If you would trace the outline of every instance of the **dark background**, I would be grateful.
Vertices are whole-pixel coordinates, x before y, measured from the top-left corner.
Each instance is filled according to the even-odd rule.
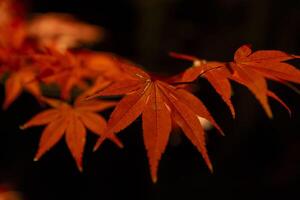
[[[189,141],[178,133],[174,134],[160,164],[158,184],[152,184],[148,167],[147,159],[142,140],[141,124],[139,119],[119,135],[126,145],[122,151],[109,142],[105,143],[98,152],[92,153],[92,147],[97,137],[89,134],[84,159],[84,173],[79,173],[63,140],[36,163],[32,161],[38,142],[42,127],[21,131],[18,127],[41,109],[30,95],[24,94],[6,111],[0,111],[0,184],[21,192],[25,200],[88,199],[210,199],[231,199],[235,197],[240,199],[265,197],[270,198],[295,194],[300,185],[300,135],[299,127],[300,119],[299,94],[277,83],[269,82],[269,87],[281,97],[292,109],[292,117],[276,102],[269,100],[275,116],[272,120],[268,119],[253,95],[244,87],[233,83],[234,95],[232,99],[237,111],[237,118],[233,121],[226,106],[206,81],[201,80],[197,94],[205,103],[225,132],[226,137],[219,136],[215,130],[208,132],[208,149],[216,172],[212,174],[207,169],[200,155]],[[62,12],[73,14],[78,18],[93,24],[98,24],[106,29],[106,39],[94,47],[96,50],[110,51],[135,61],[149,70],[163,74],[174,74],[185,69],[190,63],[169,58],[167,52],[174,51],[194,55],[211,60],[227,61],[232,59],[234,51],[244,43],[251,43],[255,49],[279,49],[291,53],[300,54],[300,1],[287,0],[283,1],[259,0],[255,1],[239,0],[213,0],[209,1],[191,0],[111,0],[102,1],[80,0],[65,1],[43,0],[34,0],[29,6],[31,13]],[[292,62],[299,68],[300,62]],[[0,92],[3,100],[3,86]],[[109,110],[103,115],[109,117]]]

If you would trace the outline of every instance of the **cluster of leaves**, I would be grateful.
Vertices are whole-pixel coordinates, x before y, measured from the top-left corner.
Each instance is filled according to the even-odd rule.
[[[152,179],[156,183],[158,164],[167,145],[173,127],[180,127],[188,139],[192,142],[203,157],[209,169],[213,170],[206,148],[205,135],[203,125],[203,119],[207,119],[222,135],[223,132],[202,102],[189,91],[189,84],[200,78],[206,78],[228,106],[234,118],[235,110],[231,100],[232,90],[230,80],[234,81],[245,86],[253,93],[264,109],[268,116],[272,118],[272,112],[268,102],[268,96],[280,102],[290,112],[289,108],[278,96],[268,89],[266,79],[273,80],[289,86],[289,82],[300,83],[300,70],[285,62],[300,57],[275,50],[263,50],[252,52],[250,45],[241,46],[235,53],[233,61],[229,62],[207,61],[193,56],[171,53],[173,57],[187,60],[192,62],[192,66],[176,76],[162,79],[152,76],[133,63],[116,55],[104,52],[95,52],[78,47],[82,44],[94,42],[102,38],[102,30],[97,27],[80,22],[69,16],[58,14],[46,14],[30,20],[25,20],[25,12],[16,0],[6,0],[0,2],[0,73],[4,80],[5,94],[3,109],[7,109],[24,90],[30,93],[42,104],[47,104],[50,108],[36,115],[20,128],[24,129],[35,126],[46,125],[41,137],[35,161],[50,149],[65,135],[67,145],[80,171],[82,170],[82,157],[85,145],[86,129],[98,135],[99,139],[95,146],[95,150],[107,139],[111,140],[119,146],[123,146],[116,134],[127,127],[142,114],[142,122],[144,143],[147,151]],[[56,99],[47,97],[47,90],[43,89],[45,85],[55,85],[61,90]],[[114,106],[115,107],[109,118],[108,123],[98,112]],[[117,101],[100,100],[104,96],[122,96],[121,100]]]

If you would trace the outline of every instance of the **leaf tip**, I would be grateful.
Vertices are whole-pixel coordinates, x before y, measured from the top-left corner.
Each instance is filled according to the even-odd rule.
[[[27,128],[26,124],[22,124],[24,125],[20,125],[19,128],[21,130],[25,130]]]
[[[270,109],[269,105],[265,106],[264,108],[268,118],[271,119],[273,119],[273,114],[271,108]]]
[[[226,136],[224,132],[222,131],[220,131],[220,135],[222,136]]]
[[[213,165],[211,164],[209,164],[208,167],[211,173],[213,174],[214,172]]]
[[[230,108],[231,115],[233,119],[236,119],[236,113],[234,108],[233,105],[230,105],[229,110]]]
[[[107,137],[103,137],[99,138],[95,145],[93,149],[93,152],[97,151],[98,149],[104,141],[106,138]]]
[[[156,184],[158,179],[157,180],[157,176],[152,176],[152,181],[155,185]]]
[[[272,112],[268,112],[267,114],[268,118],[272,120],[273,119],[273,115]]]
[[[77,167],[80,173],[83,173],[83,168],[81,164],[78,164]]]
[[[109,138],[109,139],[115,143],[119,148],[123,149],[124,147],[123,143],[115,136],[114,135]]]
[[[300,59],[300,55],[292,55],[292,57],[296,59]]]
[[[95,145],[96,146],[94,146],[92,151],[95,152],[97,151],[99,147]]]

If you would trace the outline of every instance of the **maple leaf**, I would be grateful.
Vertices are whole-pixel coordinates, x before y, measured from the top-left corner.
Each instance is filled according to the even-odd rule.
[[[35,126],[47,125],[42,134],[40,140],[39,147],[34,159],[36,161],[50,149],[65,135],[67,145],[72,155],[76,162],[78,169],[82,172],[82,157],[86,140],[86,128],[98,135],[103,134],[106,127],[106,120],[100,115],[96,113],[98,112],[111,107],[115,105],[115,102],[111,101],[92,100],[88,101],[81,101],[83,97],[79,96],[76,100],[73,106],[59,100],[46,98],[43,98],[44,101],[52,107],[52,108],[41,112],[35,116],[22,126],[20,127],[24,129]],[[114,141],[118,146],[123,147],[116,137],[109,138]]]
[[[30,93],[39,100],[41,96],[41,92],[38,81],[32,81],[35,77],[36,74],[34,69],[30,67],[24,67],[17,71],[13,72],[12,71],[7,79],[6,78],[5,85],[5,99],[3,105],[3,109],[7,109],[20,94],[21,94],[22,90],[24,90]]]
[[[272,118],[272,112],[268,102],[268,96],[276,100],[281,104],[290,112],[290,110],[284,102],[275,94],[268,89],[266,79],[270,79],[285,84],[285,80],[296,83],[300,83],[300,71],[293,66],[283,61],[299,58],[299,56],[291,55],[281,51],[273,50],[262,50],[251,53],[253,52],[248,45],[244,45],[237,50],[234,57],[234,61],[226,63],[224,62],[208,62],[195,57],[179,54],[173,54],[174,57],[192,61],[196,67],[188,68],[183,74],[182,81],[192,81],[202,75],[212,84],[215,89],[222,97],[225,102],[230,108],[233,114],[233,108],[230,99],[230,94],[231,92],[229,80],[235,81],[247,87],[252,92],[263,107],[268,116]],[[216,77],[216,79],[208,78],[209,75]],[[202,72],[206,70],[211,70],[204,74]]]
[[[234,71],[232,79],[244,85],[250,89],[252,93],[254,93],[257,99],[259,100],[266,112],[269,117],[272,117],[272,112],[268,103],[267,97],[270,92],[268,91],[267,84],[265,78],[281,82],[282,81],[288,81],[296,83],[300,83],[300,70],[289,64],[282,61],[286,61],[297,58],[298,56],[291,55],[281,51],[273,50],[263,50],[257,51],[252,53],[252,51],[249,45],[244,45],[238,49],[235,53],[234,58],[234,62],[231,62],[230,65]]]
[[[122,79],[122,72],[119,67],[116,61],[116,56],[110,53],[85,51],[75,52],[70,51],[60,52],[53,48],[49,48],[48,51],[40,54],[33,55],[33,59],[40,72],[36,79],[41,81],[47,84],[53,83],[59,86],[61,90],[61,97],[64,99],[69,99],[71,90],[75,87],[78,87],[83,90],[91,89],[87,83],[88,80],[97,83],[92,86],[93,90],[97,91],[104,88],[102,87],[116,80]]]
[[[169,137],[172,127],[172,119],[176,122],[190,141],[194,144],[203,157],[210,170],[212,170],[212,165],[206,150],[205,134],[200,122],[200,117],[207,119],[221,132],[220,128],[204,105],[200,100],[184,89],[179,89],[169,84],[159,80],[154,80],[144,71],[134,66],[125,63],[122,67],[125,73],[131,76],[131,79],[115,82],[96,95],[101,96],[106,96],[125,95],[116,106],[110,117],[104,137],[101,137],[96,144],[94,149],[96,150],[107,137],[119,132],[128,126],[137,118],[142,114],[142,120],[144,143],[147,151],[151,174],[153,182],[157,182],[157,171],[159,162],[168,142]]]

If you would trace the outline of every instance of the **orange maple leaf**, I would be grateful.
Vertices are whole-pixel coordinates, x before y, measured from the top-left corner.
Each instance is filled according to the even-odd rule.
[[[24,67],[17,71],[13,72],[12,71],[7,79],[6,78],[5,85],[5,99],[3,105],[3,109],[7,109],[16,99],[21,93],[23,89],[24,90],[30,93],[39,100],[41,96],[41,92],[39,84],[37,81],[33,81],[36,75],[35,69],[30,67]]]
[[[257,99],[259,100],[266,112],[269,117],[272,117],[272,112],[268,103],[267,96],[274,97],[267,88],[267,84],[265,78],[281,82],[288,81],[296,83],[300,83],[300,70],[289,64],[282,61],[286,61],[297,58],[298,56],[291,55],[281,51],[273,50],[263,50],[257,51],[252,53],[252,51],[249,45],[244,45],[238,49],[235,53],[234,57],[234,61],[230,63],[230,67],[235,71],[231,78],[236,81],[244,85],[250,89],[252,93],[254,93]]]
[[[43,98],[43,100],[53,108],[49,109],[38,114],[31,119],[20,128],[24,129],[35,126],[47,125],[43,132],[40,140],[39,147],[34,159],[36,161],[59,141],[63,136],[65,134],[67,146],[76,162],[78,169],[82,172],[82,157],[86,140],[86,128],[98,135],[103,134],[106,127],[106,120],[100,115],[96,113],[98,112],[111,107],[115,105],[116,103],[112,101],[104,101],[96,100],[82,101],[82,97],[80,95],[76,100],[73,106],[70,105],[62,101],[53,99]],[[122,148],[122,145],[115,136],[110,138]]]
[[[285,84],[285,80],[296,83],[300,83],[300,71],[292,65],[282,62],[289,60],[299,58],[299,56],[291,55],[281,51],[273,50],[262,50],[252,53],[252,51],[248,45],[244,45],[237,50],[234,57],[234,61],[226,63],[224,62],[207,62],[196,57],[179,54],[171,54],[175,57],[187,60],[193,61],[195,66],[186,70],[183,74],[181,81],[193,81],[202,75],[208,80],[230,108],[234,116],[234,112],[230,98],[231,90],[229,80],[233,80],[247,87],[255,96],[263,107],[269,117],[272,117],[272,113],[268,101],[268,96],[276,100],[280,103],[290,112],[291,112],[287,105],[275,94],[268,89],[266,79],[270,79]],[[208,71],[204,75],[204,71]]]
[[[98,96],[125,95],[116,106],[110,117],[106,131],[106,135],[98,140],[95,146],[95,151],[105,139],[127,127],[138,117],[142,114],[144,142],[148,155],[153,183],[157,181],[157,172],[159,161],[166,147],[172,127],[172,120],[174,120],[183,131],[188,138],[196,147],[200,152],[210,170],[212,170],[212,165],[207,153],[204,131],[200,122],[200,117],[207,119],[221,132],[220,128],[204,105],[200,100],[184,89],[179,89],[169,84],[159,80],[154,80],[145,72],[138,68],[128,64],[122,64],[125,73],[130,75],[132,79],[129,79],[114,83],[99,93]]]

